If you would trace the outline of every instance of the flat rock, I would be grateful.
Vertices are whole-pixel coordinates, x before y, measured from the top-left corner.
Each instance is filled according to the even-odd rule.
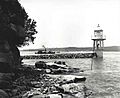
[[[87,80],[86,79],[84,76],[80,76],[72,75],[64,75],[63,74],[62,79],[69,81],[73,80],[74,82],[75,83],[83,81]]]
[[[49,98],[63,98],[63,96],[58,94],[49,94],[49,96],[48,94]]]
[[[44,95],[35,95],[31,97],[29,98],[48,98]]]
[[[57,86],[57,90],[59,90],[59,92],[66,94],[63,96],[67,96],[65,97],[62,98],[84,98],[85,93],[84,92],[84,84],[82,83],[71,83],[69,84],[65,84],[61,86]],[[69,94],[71,96],[68,97]]]
[[[42,95],[35,95],[30,98],[63,98],[63,96],[59,94],[47,94],[49,95],[45,94],[40,94]]]
[[[79,83],[79,82],[84,82],[86,79],[85,76],[77,76],[77,75],[49,75],[50,77],[53,77],[53,78],[59,78],[59,80],[63,82],[63,84],[68,84],[68,83]],[[63,81],[64,81],[64,82]]]
[[[53,69],[63,68],[64,69],[68,68],[66,64],[64,62],[63,64],[61,60],[61,64],[60,62],[49,62],[39,61],[35,63],[35,66],[36,68],[45,69],[47,68],[48,70],[48,68]]]
[[[54,63],[55,62],[50,62],[46,63],[46,65],[56,69],[57,68],[66,68],[67,66],[68,65]]]
[[[66,92],[75,93],[75,94],[81,91],[83,91],[84,87],[85,86],[81,83],[82,84],[75,83],[71,83],[69,84],[65,84],[61,86],[64,90],[64,92]]]

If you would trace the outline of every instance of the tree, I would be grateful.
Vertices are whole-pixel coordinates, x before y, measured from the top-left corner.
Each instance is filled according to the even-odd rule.
[[[28,17],[28,15],[25,10],[18,1],[19,0],[0,0],[0,40],[8,40],[8,41],[10,44],[18,46],[27,45],[30,43],[28,42],[33,42],[35,38],[33,35],[35,35],[37,32],[35,28],[36,26],[36,21],[31,19],[31,18]]]
[[[23,7],[21,5],[18,1],[19,0],[0,0],[0,42],[1,40],[5,41],[4,40],[8,42],[10,49],[11,53],[12,51],[14,64],[11,64],[17,68],[17,65],[20,65],[20,53],[18,48],[17,48],[18,46],[27,45],[30,43],[28,42],[33,42],[35,38],[34,36],[37,32],[35,28],[36,26],[36,21],[30,18]]]
[[[33,44],[35,37],[33,35],[37,34],[37,32],[35,28],[36,26],[36,21],[31,19],[32,18],[27,18],[26,22],[25,23],[25,27],[26,37],[24,41],[23,45],[29,45],[29,42],[32,42]]]

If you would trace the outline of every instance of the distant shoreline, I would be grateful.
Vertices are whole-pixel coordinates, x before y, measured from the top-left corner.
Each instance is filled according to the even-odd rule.
[[[66,47],[62,48],[47,48],[48,51],[57,51],[62,52],[63,51],[67,52],[74,51],[92,51],[92,47]],[[104,51],[109,52],[119,52],[120,50],[120,46],[110,46],[108,47],[104,47]],[[34,51],[43,50],[43,48],[39,48],[41,49],[24,49],[19,51]]]

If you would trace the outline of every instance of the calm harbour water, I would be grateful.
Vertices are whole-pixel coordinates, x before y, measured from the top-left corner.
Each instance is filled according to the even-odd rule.
[[[120,98],[120,52],[104,52],[104,58],[102,59],[93,59],[89,58],[75,59],[51,59],[47,60],[43,59],[38,59],[24,60],[24,63],[27,64],[34,65],[36,61],[41,61],[39,60],[48,61],[57,61],[55,60],[65,61],[67,65],[74,67],[80,68],[85,71],[83,73],[79,73],[76,75],[83,75],[87,77],[87,79],[85,83],[87,87],[88,88],[93,92],[92,96],[88,98]],[[32,54],[35,52],[21,52],[21,55],[28,54]]]

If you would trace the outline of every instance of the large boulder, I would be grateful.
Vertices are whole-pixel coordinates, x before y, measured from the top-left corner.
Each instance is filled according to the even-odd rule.
[[[39,61],[35,63],[35,66],[36,68],[45,69],[47,68],[46,62],[42,61]]]
[[[39,61],[35,63],[35,67],[37,68],[44,69],[56,69],[60,68],[64,69],[68,68],[66,64],[64,62],[63,64],[61,63],[57,64],[59,63],[53,62],[49,62]]]

